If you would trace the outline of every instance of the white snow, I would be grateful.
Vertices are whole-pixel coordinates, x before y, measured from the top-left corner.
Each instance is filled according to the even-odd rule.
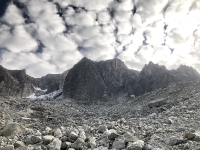
[[[63,91],[61,90],[57,90],[59,91],[55,91],[51,93],[43,95],[37,96],[39,97],[35,96],[35,94],[30,95],[32,96],[26,97],[29,98],[31,100],[48,100],[53,99],[57,96]]]
[[[25,98],[33,99],[37,97],[34,92],[33,94]]]
[[[40,91],[46,92],[47,90],[48,89],[42,90],[41,88],[37,87],[35,87],[33,86],[35,90]]]

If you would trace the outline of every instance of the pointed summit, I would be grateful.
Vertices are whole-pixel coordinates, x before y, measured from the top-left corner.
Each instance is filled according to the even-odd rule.
[[[157,73],[165,72],[167,70],[166,67],[161,65],[155,64],[151,61],[146,65],[146,63],[141,72],[141,74],[146,76],[147,75],[151,75]]]

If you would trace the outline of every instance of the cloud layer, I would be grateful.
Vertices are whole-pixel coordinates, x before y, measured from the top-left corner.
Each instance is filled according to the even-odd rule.
[[[46,0],[15,0],[9,4],[4,14],[0,19],[0,41],[1,59],[0,64],[9,69],[27,69],[27,73],[35,77],[39,77],[48,73],[60,73],[70,68],[84,56],[96,61],[110,59],[117,57],[123,60],[129,67],[137,70],[141,69],[143,65],[149,61],[165,65],[169,68],[175,68],[182,64],[184,64],[195,67],[200,72],[200,1],[196,0],[116,0],[95,0],[91,1],[87,0],[54,0],[50,1]]]

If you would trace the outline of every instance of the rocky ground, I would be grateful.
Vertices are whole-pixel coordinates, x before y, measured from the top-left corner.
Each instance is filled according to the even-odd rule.
[[[11,97],[0,96],[0,150],[11,150],[15,149],[20,150],[61,150],[82,150],[86,149],[97,150],[108,150],[106,149],[126,150],[200,150],[200,82],[190,82],[188,83],[179,83],[175,85],[168,86],[167,88],[154,91],[135,98],[128,98],[124,96],[116,100],[105,102],[77,102],[67,99],[62,99],[39,101],[31,101],[27,99],[18,99]]]

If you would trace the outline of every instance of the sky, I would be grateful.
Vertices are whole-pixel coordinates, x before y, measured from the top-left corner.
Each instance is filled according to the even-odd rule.
[[[8,69],[26,69],[27,74],[36,77],[40,77],[50,73],[61,73],[70,68],[84,57],[97,61],[118,58],[125,62],[130,69],[141,70],[144,65],[151,61],[165,66],[169,69],[177,68],[181,64],[192,66],[200,72],[200,0],[9,0],[0,0],[0,65]]]

